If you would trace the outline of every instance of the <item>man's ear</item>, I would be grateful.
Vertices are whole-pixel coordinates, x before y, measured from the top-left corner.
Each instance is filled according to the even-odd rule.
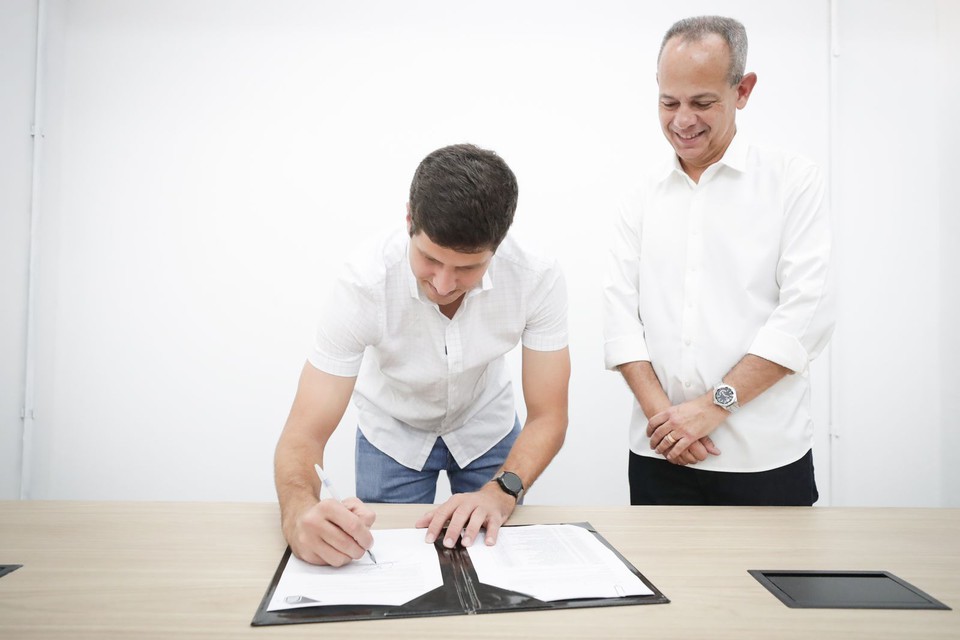
[[[744,75],[737,87],[737,100],[736,105],[737,109],[743,109],[746,105],[749,98],[758,80],[756,73],[751,72]]]
[[[409,201],[406,205],[407,214],[406,215],[406,219],[408,234],[411,234],[412,226],[412,220],[411,207]]]

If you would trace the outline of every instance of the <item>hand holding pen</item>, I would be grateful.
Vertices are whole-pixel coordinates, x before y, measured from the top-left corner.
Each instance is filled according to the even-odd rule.
[[[343,502],[336,491],[330,479],[321,467],[317,464],[315,464],[315,469],[322,483],[327,489],[333,499],[341,503]],[[366,553],[376,565],[377,560],[371,551],[367,548]]]

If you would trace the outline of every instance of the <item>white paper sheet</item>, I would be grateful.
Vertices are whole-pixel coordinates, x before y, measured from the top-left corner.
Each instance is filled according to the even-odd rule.
[[[318,566],[305,563],[291,554],[267,610],[272,611],[310,606],[348,604],[389,605],[400,605],[443,585],[439,562],[435,546],[424,542],[425,531],[416,529],[382,529],[373,531],[375,542],[374,551],[379,563],[375,564],[367,555],[340,568]]]
[[[479,542],[469,547],[469,555],[482,583],[530,595],[542,601],[579,598],[649,595],[654,594],[617,556],[586,529],[573,525],[533,525],[500,528],[496,545],[489,547],[484,544],[482,535],[476,538]]]

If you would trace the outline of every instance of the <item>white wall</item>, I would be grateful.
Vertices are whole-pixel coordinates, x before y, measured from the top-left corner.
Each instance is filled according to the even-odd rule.
[[[937,131],[941,138],[937,160],[939,189],[940,291],[939,298],[942,302],[940,333],[940,387],[942,438],[940,453],[942,476],[940,485],[942,489],[941,504],[960,508],[960,430],[956,418],[960,413],[960,369],[956,364],[960,348],[960,287],[957,277],[960,272],[960,183],[955,177],[960,166],[956,150],[960,137],[960,123],[953,113],[954,105],[960,104],[960,73],[938,73],[935,85],[938,89],[936,103]],[[937,5],[937,41],[938,47],[937,68],[941,70],[957,70],[960,66],[960,3],[952,0],[938,0]]]
[[[0,88],[0,171],[0,499],[16,499],[20,494],[22,428],[19,414],[24,401],[24,386],[30,222],[32,151],[31,125],[33,118],[36,39],[36,3],[32,0],[10,0],[0,3]]]
[[[422,155],[447,143],[469,141],[498,150],[519,175],[521,194],[515,231],[565,264],[571,300],[571,425],[565,448],[529,496],[528,503],[626,503],[626,429],[630,399],[619,377],[602,370],[599,297],[602,256],[616,201],[648,159],[669,151],[656,122],[655,58],[661,34],[676,18],[710,11],[743,19],[752,38],[749,65],[761,79],[740,124],[752,134],[830,165],[829,3],[823,2],[683,2],[667,5],[626,2],[275,2],[86,0],[49,3],[42,214],[38,236],[36,413],[26,494],[32,498],[272,500],[271,458],[312,333],[319,297],[356,239],[401,224],[409,180]],[[847,330],[838,331],[832,362],[818,361],[814,374],[818,435],[817,465],[824,502],[926,504],[940,499],[940,466],[921,465],[907,484],[936,489],[933,498],[886,490],[884,465],[862,466],[881,490],[849,470],[863,464],[864,433],[857,430],[855,410],[876,389],[863,383],[863,359],[874,373],[876,344],[859,330],[888,305],[856,288],[852,274],[886,267],[888,254],[863,247],[857,191],[873,186],[877,175],[855,161],[858,146],[845,147],[833,171],[843,173],[836,224],[844,257]],[[909,158],[940,147],[917,137],[898,100],[873,101],[869,113],[856,107],[875,85],[853,81],[872,69],[870,60],[845,55],[842,68],[852,87],[839,95],[843,127],[892,122]],[[934,36],[933,2],[888,2],[877,21],[892,28],[904,17],[915,38]],[[353,482],[353,409],[328,447],[327,465],[345,487]],[[935,197],[917,222],[916,269],[938,268]],[[864,3],[842,0],[840,16],[857,51],[887,48],[857,16]],[[939,318],[924,333],[924,363],[934,366]],[[895,200],[876,196],[870,204],[894,220],[901,216]],[[901,427],[880,413],[868,426],[885,434]],[[843,431],[830,447],[826,426],[831,412]],[[937,278],[909,295],[944,292]],[[886,458],[885,435],[864,445]],[[939,439],[939,404],[927,428]],[[936,177],[910,174],[936,193]]]
[[[938,30],[938,9],[947,5],[934,2],[907,3],[858,1],[840,2],[840,88],[838,99],[836,210],[842,270],[839,322],[834,344],[836,390],[835,504],[932,506],[956,501],[957,475],[943,472],[958,461],[956,451],[944,449],[957,429],[950,413],[945,412],[957,389],[938,372],[955,370],[957,348],[941,339],[955,330],[944,323],[957,316],[957,261],[947,253],[957,245],[955,220],[958,209],[941,203],[941,189],[954,179],[958,165],[954,150],[958,139],[948,135],[953,117],[946,87],[956,84],[955,64],[945,64],[937,43],[956,42],[959,30],[955,9]],[[954,235],[942,233],[952,227]]]

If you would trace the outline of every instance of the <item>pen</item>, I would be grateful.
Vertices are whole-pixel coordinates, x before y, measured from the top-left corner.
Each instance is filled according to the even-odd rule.
[[[339,502],[342,502],[333,485],[330,479],[319,465],[320,464],[315,464],[315,469],[322,483],[327,489],[333,499]],[[369,549],[365,551],[376,565],[378,561]]]

